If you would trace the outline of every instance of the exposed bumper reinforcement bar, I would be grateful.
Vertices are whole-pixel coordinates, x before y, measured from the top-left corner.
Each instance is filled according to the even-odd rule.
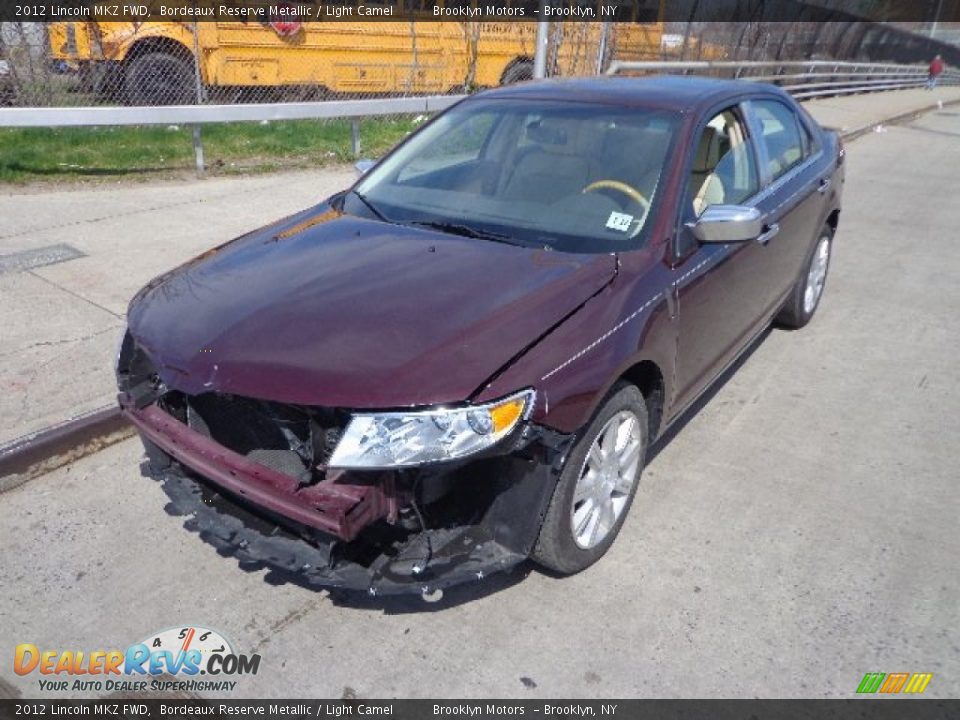
[[[358,485],[324,482],[303,486],[294,478],[274,470],[230,450],[177,420],[155,405],[149,405],[140,409],[124,407],[123,412],[142,434],[178,461],[223,488],[271,511],[307,526],[321,530],[343,540],[352,541],[362,529],[388,514],[391,502],[380,484]]]

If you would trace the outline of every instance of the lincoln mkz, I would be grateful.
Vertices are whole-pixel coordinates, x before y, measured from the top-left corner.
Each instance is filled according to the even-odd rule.
[[[172,512],[190,516],[186,524],[246,568],[274,567],[314,586],[357,589],[374,594],[435,592],[533,559],[558,574],[577,573],[598,560],[613,543],[627,517],[650,446],[772,322],[796,329],[810,322],[822,295],[840,212],[845,152],[836,132],[823,129],[786,92],[765,84],[688,78],[605,78],[519,84],[474,95],[435,117],[372,167],[350,188],[305,211],[227,243],[150,282],[131,302],[117,364],[121,410],[137,426],[147,450],[146,471],[164,484]]]

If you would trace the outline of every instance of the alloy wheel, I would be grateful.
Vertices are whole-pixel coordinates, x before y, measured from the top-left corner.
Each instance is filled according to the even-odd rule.
[[[829,262],[831,239],[827,235],[821,237],[811,262],[808,272],[803,301],[804,312],[808,315],[815,309],[821,296],[825,281]]]
[[[616,414],[605,424],[592,443],[574,491],[571,512],[571,529],[576,545],[582,549],[590,549],[603,541],[615,527],[627,504],[638,474],[643,446],[639,420],[635,414],[627,409]]]

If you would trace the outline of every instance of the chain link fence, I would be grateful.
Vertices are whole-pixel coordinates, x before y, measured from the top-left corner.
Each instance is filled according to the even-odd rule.
[[[533,76],[537,28],[536,22],[440,22],[411,20],[407,22],[104,22],[0,23],[0,104],[19,108],[156,107],[170,105],[236,105],[458,94],[529,79]],[[549,76],[593,75],[606,71],[613,63],[644,61],[881,60],[916,63],[929,60],[933,48],[945,47],[945,62],[960,66],[960,50],[940,44],[888,25],[865,22],[658,22],[656,9],[641,15],[635,10],[658,2],[635,1],[633,22],[550,22],[546,52],[546,71]],[[0,178],[147,172],[192,167],[200,129],[172,124],[168,126],[0,130]],[[377,157],[418,126],[426,114],[399,114],[355,121],[344,118],[229,123],[205,126],[203,133],[206,167],[217,170],[305,166],[353,160],[360,147],[365,156]]]
[[[255,103],[461,93],[531,78],[537,25],[532,22],[411,22],[267,23],[215,22],[108,22],[0,23],[0,99],[5,105],[23,107]],[[887,25],[865,22],[689,22],[651,23],[551,22],[547,55],[547,74],[557,76],[598,74],[615,61],[666,60],[879,60],[915,63],[931,59],[934,49],[929,39]],[[960,66],[960,49],[944,46],[958,56],[944,59]]]
[[[103,22],[3,23],[0,32],[0,73],[4,86],[3,103],[9,106],[30,107],[72,106],[266,103],[409,96],[466,92],[532,78],[536,23],[410,22],[270,23],[208,22],[107,23]],[[556,23],[551,31],[549,53],[551,75],[597,74],[601,63],[620,57],[635,60],[661,58],[661,25],[655,24]]]
[[[827,60],[884,62],[912,64],[930,61],[934,55],[940,54],[949,65],[960,66],[960,47],[918,32],[919,28],[907,28],[891,23],[881,23],[858,20],[825,22],[800,21],[792,22],[707,22],[669,23],[670,32],[667,42],[676,44],[682,60],[708,60],[721,58],[702,56],[701,48],[722,48],[725,60],[748,61],[787,60]],[[955,24],[960,32],[960,23],[945,23],[941,34],[947,38]]]

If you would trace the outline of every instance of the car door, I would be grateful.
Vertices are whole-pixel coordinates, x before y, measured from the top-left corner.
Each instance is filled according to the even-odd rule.
[[[706,207],[715,204],[752,206],[761,193],[758,153],[747,122],[743,105],[733,105],[708,114],[698,130],[688,158],[689,179],[676,236],[674,294],[677,301],[678,341],[674,408],[686,407],[715,378],[762,326],[760,309],[765,301],[764,279],[771,271],[771,256],[766,246],[755,241],[719,244],[699,244],[690,228]]]
[[[747,118],[753,128],[757,140],[761,179],[765,188],[755,203],[773,232],[767,233],[766,251],[769,256],[770,273],[763,279],[763,298],[761,308],[765,316],[774,313],[795,284],[820,229],[821,218],[825,215],[830,179],[829,167],[824,170],[823,151],[818,139],[788,101],[772,97],[760,97],[746,103]]]

